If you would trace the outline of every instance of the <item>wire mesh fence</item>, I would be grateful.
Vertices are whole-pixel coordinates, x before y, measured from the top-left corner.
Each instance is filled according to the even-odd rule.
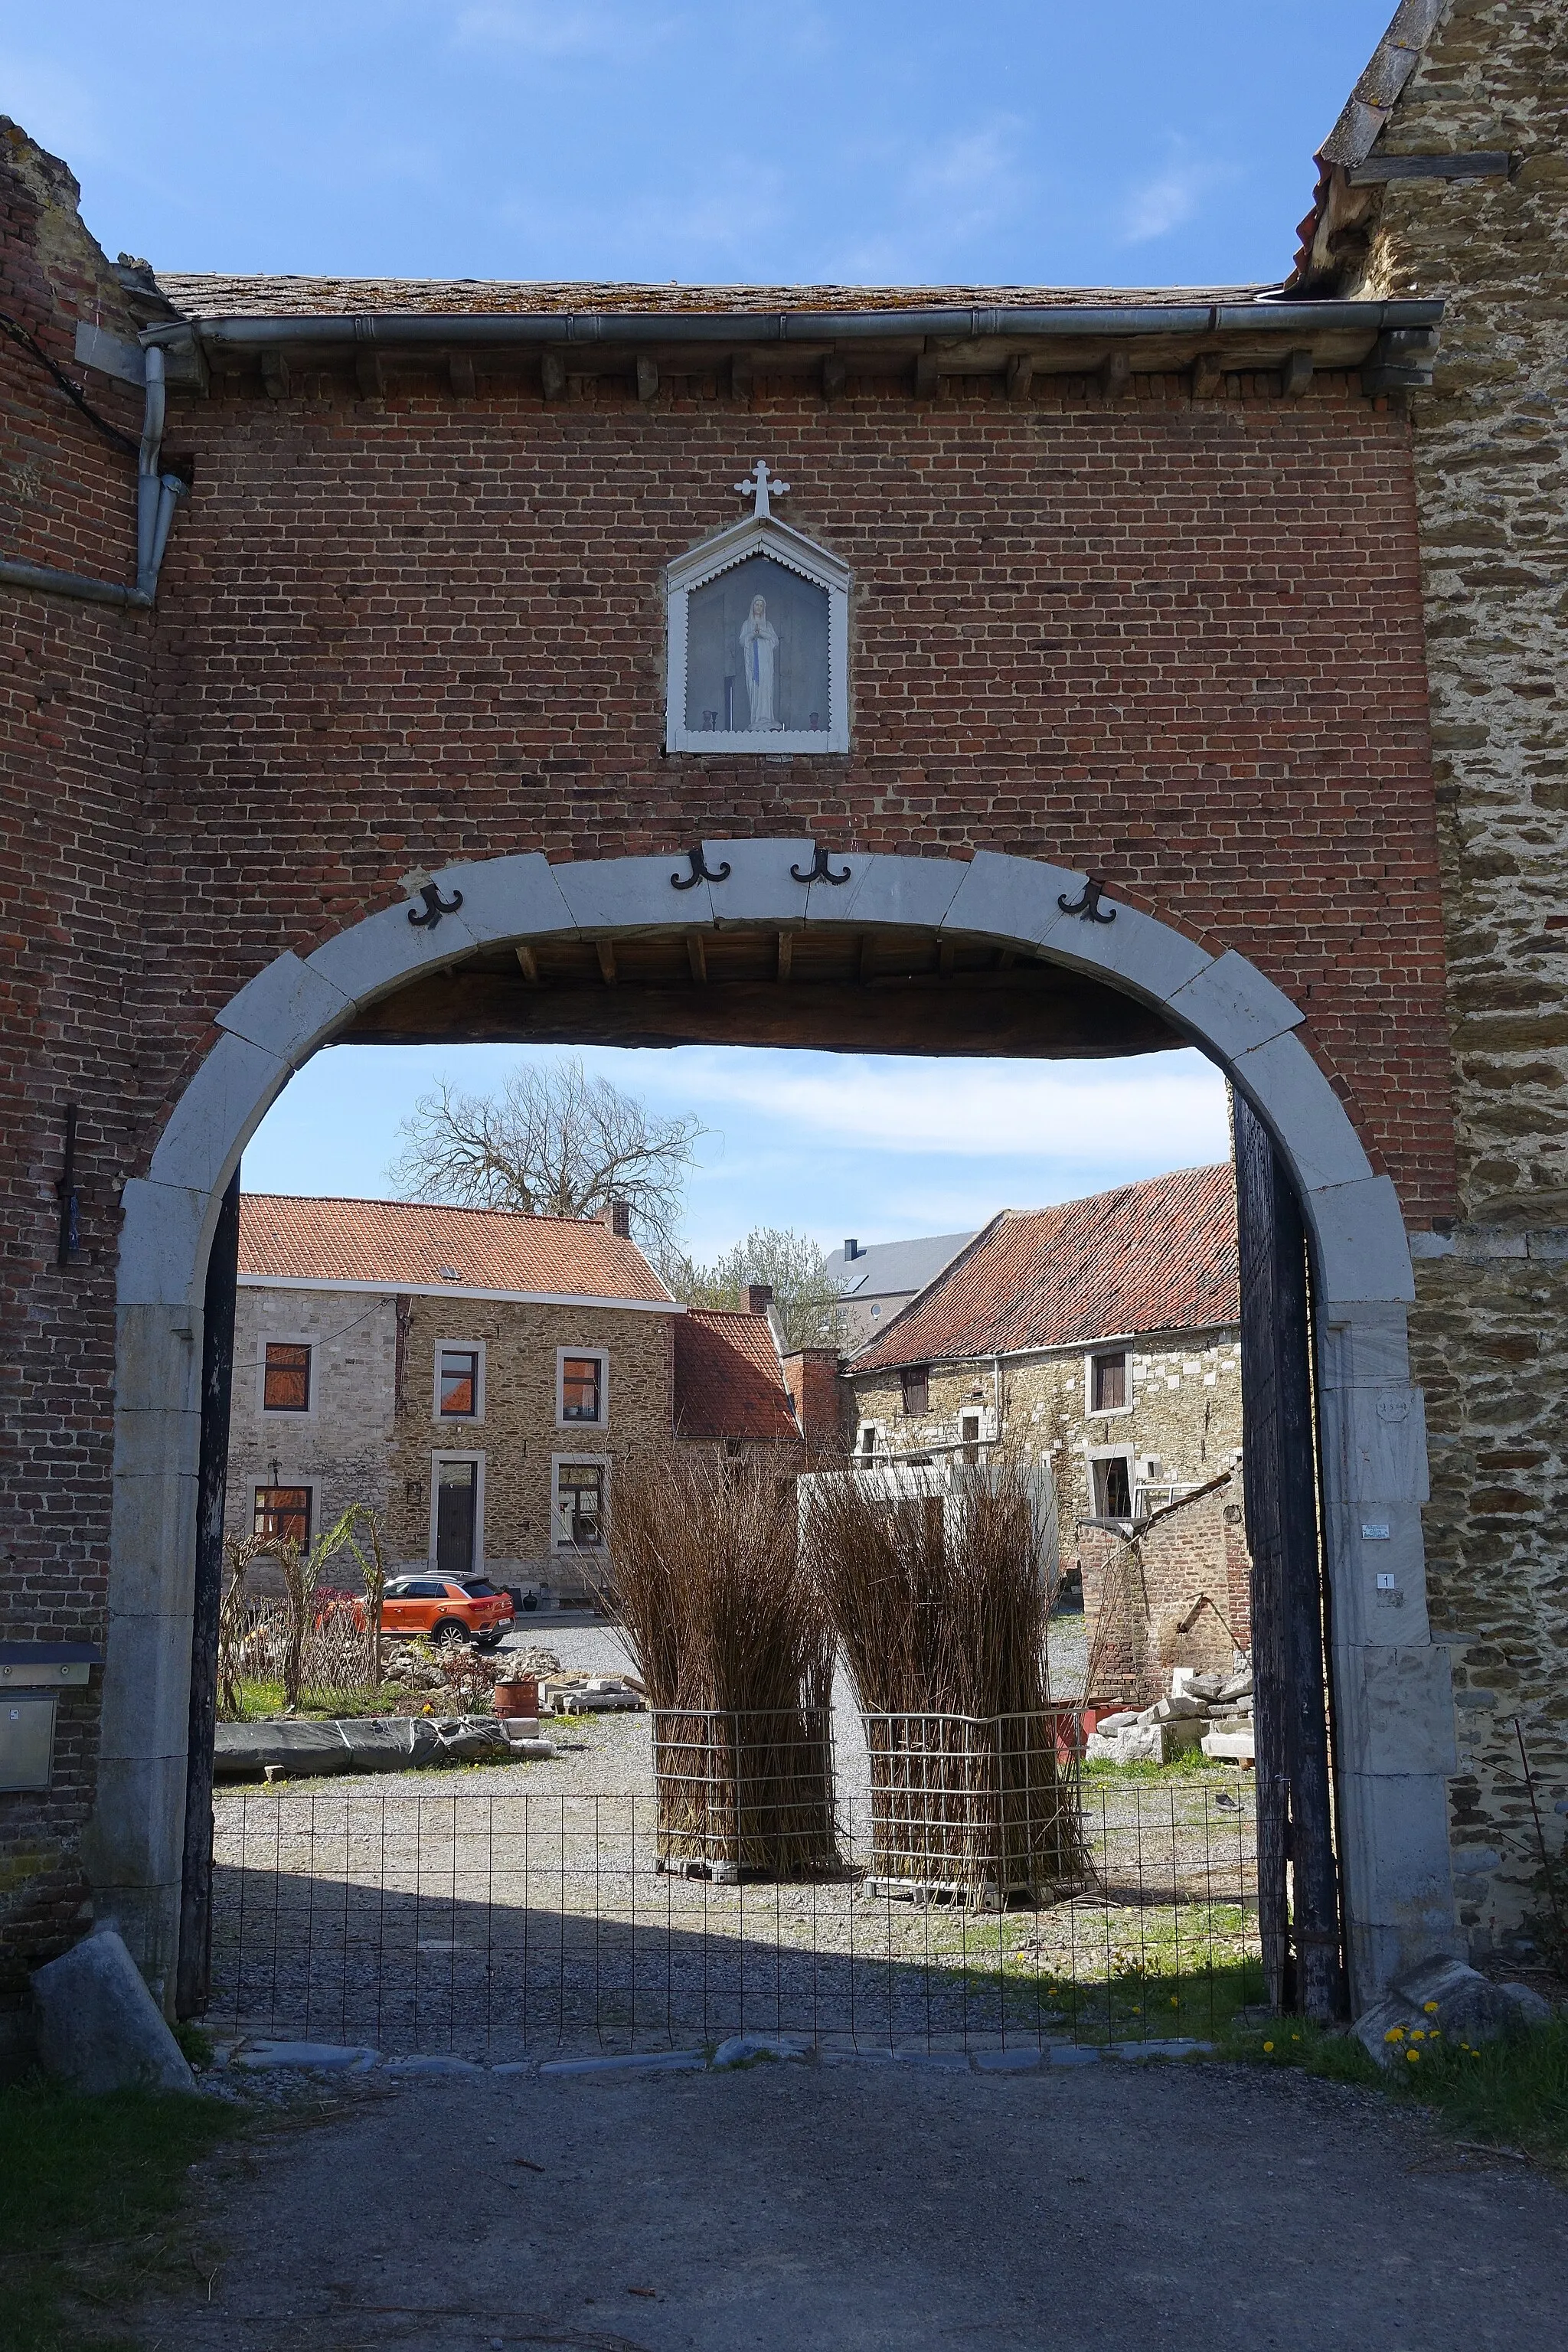
[[[836,1863],[795,1880],[686,1875],[658,1864],[668,1836],[654,1796],[419,1791],[226,1791],[216,1807],[213,2029],[243,2034],[356,2042],[399,2053],[448,2053],[493,2062],[555,2053],[689,2047],[744,2031],[897,2048],[1207,2038],[1241,2002],[1263,1998],[1256,1916],[1256,1819],[1250,1779],[1211,1771],[1149,1782],[1086,1779],[1077,1810],[1078,1879],[998,1910],[943,1900],[931,1874],[895,1885],[871,1866],[879,1848],[875,1801],[858,1794],[837,1801]]]
[[[264,1595],[242,1595],[226,1612],[220,1638],[220,1685],[238,1692],[249,1684],[274,1696],[282,1692],[289,1675],[290,1644],[298,1639],[300,1696],[316,1706],[351,1698],[379,1685],[381,1671],[378,1645],[365,1624],[363,1606],[352,1596],[323,1589],[310,1595],[298,1626],[289,1601]]]

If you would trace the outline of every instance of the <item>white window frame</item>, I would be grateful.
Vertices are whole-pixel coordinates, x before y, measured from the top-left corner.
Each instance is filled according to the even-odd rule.
[[[486,1457],[482,1451],[470,1447],[433,1450],[431,1456],[427,1549],[427,1566],[422,1570],[409,1569],[407,1574],[441,1575],[437,1564],[437,1524],[439,1472],[444,1463],[463,1463],[476,1465],[475,1491],[475,1521],[473,1563],[468,1572],[476,1577],[485,1574],[486,1551],[485,1530],[485,1498]]]
[[[486,1403],[487,1346],[483,1340],[457,1338],[436,1341],[432,1361],[432,1425],[444,1429],[470,1428],[484,1423]],[[462,1416],[443,1415],[440,1410],[441,1356],[447,1351],[459,1351],[476,1355],[476,1409],[473,1414]]]
[[[557,1348],[555,1381],[555,1419],[557,1429],[594,1431],[605,1429],[609,1424],[609,1381],[610,1358],[608,1349],[603,1347],[585,1345],[570,1345]],[[564,1414],[564,1363],[568,1358],[594,1358],[599,1362],[599,1413],[595,1421],[568,1420]],[[587,1461],[595,1458],[585,1451],[580,1458]]]
[[[1125,1445],[1086,1446],[1086,1455],[1089,1467],[1089,1480],[1090,1517],[1118,1517],[1121,1516],[1100,1511],[1092,1465],[1120,1459],[1126,1465],[1129,1504],[1128,1519],[1134,1517],[1137,1489],[1135,1455],[1131,1446]]]
[[[1134,1411],[1134,1393],[1131,1345],[1128,1343],[1120,1348],[1113,1346],[1098,1346],[1087,1352],[1084,1360],[1084,1407],[1086,1417],[1102,1422]],[[1094,1402],[1094,1367],[1096,1360],[1118,1355],[1121,1356],[1124,1368],[1124,1403],[1120,1406],[1096,1406]]]
[[[289,1330],[269,1329],[258,1334],[257,1342],[256,1389],[258,1417],[269,1424],[303,1425],[316,1421],[319,1402],[321,1348],[319,1334]],[[309,1401],[304,1412],[266,1405],[266,1349],[268,1345],[306,1347],[310,1352],[308,1389]]]
[[[668,751],[768,756],[847,752],[850,747],[848,697],[848,602],[851,573],[847,564],[774,517],[744,519],[675,560],[667,567],[667,747]],[[781,730],[763,735],[746,730],[696,730],[686,725],[689,600],[691,594],[727,571],[761,553],[826,592],[829,604],[827,727],[821,731]]]
[[[269,1463],[265,1475],[251,1475],[248,1484],[248,1513],[246,1533],[254,1530],[257,1492],[284,1488],[305,1490],[310,1494],[310,1530],[307,1549],[321,1532],[321,1495],[322,1481],[319,1476],[291,1475],[279,1465],[279,1475],[275,1481],[271,1478]],[[277,1414],[272,1418],[305,1420],[306,1416]],[[262,1554],[262,1558],[272,1558],[271,1554]]]
[[[862,1461],[876,1458],[879,1445],[886,1445],[886,1433],[882,1423],[867,1421],[858,1423],[857,1433],[858,1442],[854,1459]],[[868,1434],[872,1441],[868,1454],[863,1443]]]
[[[606,1533],[609,1510],[612,1457],[583,1448],[556,1453],[552,1457],[548,1506],[552,1555],[566,1557],[603,1557],[607,1551]],[[560,1538],[557,1507],[560,1468],[568,1464],[598,1466],[601,1470],[601,1544],[586,1556],[581,1547]],[[591,1427],[592,1423],[568,1424],[572,1426]],[[570,1353],[586,1353],[595,1351],[573,1349]]]

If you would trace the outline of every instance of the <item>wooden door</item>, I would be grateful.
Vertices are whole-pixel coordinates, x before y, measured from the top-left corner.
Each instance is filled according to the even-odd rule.
[[[1327,1633],[1311,1355],[1310,1268],[1305,1226],[1290,1183],[1262,1123],[1239,1096],[1235,1098],[1236,1165],[1240,1259],[1245,1512],[1251,1568],[1260,1926],[1266,1979],[1272,2005],[1326,2021],[1343,2011],[1344,1980],[1326,1696]]]

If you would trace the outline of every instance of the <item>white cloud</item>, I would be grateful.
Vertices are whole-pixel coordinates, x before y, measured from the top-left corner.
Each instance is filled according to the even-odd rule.
[[[681,1071],[681,1092],[705,1118],[717,1123],[725,1112],[752,1114],[795,1134],[856,1150],[976,1160],[1031,1160],[1041,1173],[1120,1160],[1141,1171],[1227,1155],[1228,1142],[1224,1087],[1218,1074],[1195,1053],[1183,1053],[1106,1065],[1003,1064],[772,1055],[698,1058]]]
[[[1207,192],[1233,175],[1228,167],[1210,161],[1192,159],[1177,154],[1165,169],[1132,189],[1123,204],[1121,218],[1121,236],[1123,245],[1155,241],[1193,219]]]
[[[1032,184],[1020,154],[1021,118],[997,113],[932,144],[894,173],[889,226],[860,236],[826,267],[826,274],[847,282],[916,283],[952,264],[967,244],[1018,211]],[[892,149],[884,157],[868,152],[858,159],[863,167],[892,167]]]

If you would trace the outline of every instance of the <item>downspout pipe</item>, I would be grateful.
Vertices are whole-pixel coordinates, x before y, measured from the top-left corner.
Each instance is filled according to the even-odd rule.
[[[138,454],[136,583],[132,586],[51,567],[0,559],[0,585],[32,590],[121,609],[148,610],[154,604],[158,577],[177,503],[187,495],[188,486],[176,475],[159,471],[166,404],[165,355],[161,348],[150,347],[145,355],[143,428]]]

